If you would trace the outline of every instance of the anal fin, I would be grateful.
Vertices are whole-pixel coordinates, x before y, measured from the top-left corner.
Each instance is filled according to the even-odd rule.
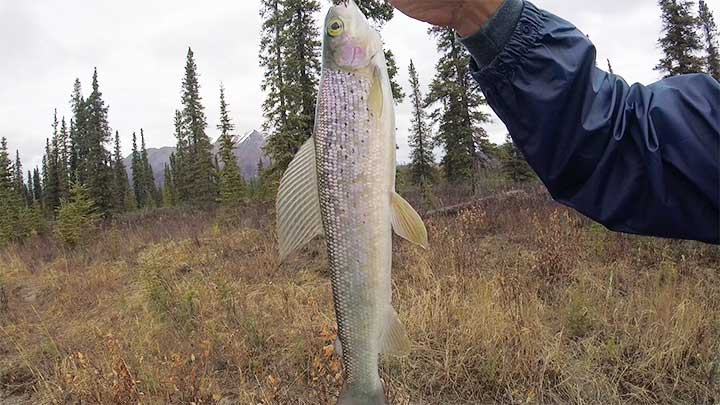
[[[400,321],[396,312],[392,306],[390,306],[386,316],[385,323],[380,342],[381,344],[380,348],[382,353],[397,356],[405,356],[409,354],[410,348],[410,341],[408,337],[404,326]]]

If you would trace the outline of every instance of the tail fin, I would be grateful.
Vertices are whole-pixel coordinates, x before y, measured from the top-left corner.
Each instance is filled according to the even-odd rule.
[[[378,391],[369,393],[365,392],[357,392],[349,388],[346,384],[340,394],[337,405],[387,405],[382,388],[381,386]]]

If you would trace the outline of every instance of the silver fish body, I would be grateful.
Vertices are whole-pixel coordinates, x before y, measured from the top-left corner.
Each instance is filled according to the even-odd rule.
[[[315,149],[322,221],[326,236],[339,338],[342,345],[342,356],[348,389],[372,394],[382,391],[378,370],[381,330],[389,312],[393,311],[391,305],[391,237],[390,198],[394,185],[394,155],[386,152],[394,149],[394,137],[382,134],[381,118],[367,106],[373,79],[362,73],[324,70],[320,85],[315,136]]]
[[[281,179],[276,203],[280,257],[282,261],[315,237],[324,234],[326,238],[336,317],[346,383],[337,402],[342,405],[372,405],[385,403],[378,367],[380,354],[405,355],[409,349],[409,341],[391,302],[392,232],[423,247],[427,247],[427,233],[420,217],[405,200],[395,192],[395,123],[393,98],[380,36],[374,31],[353,1],[348,0],[347,4],[331,7],[325,22],[326,33],[323,42],[323,64],[313,137],[302,146]]]

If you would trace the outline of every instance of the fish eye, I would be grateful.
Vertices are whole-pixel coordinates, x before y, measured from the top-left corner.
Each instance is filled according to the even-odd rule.
[[[328,35],[332,37],[336,37],[342,34],[344,30],[344,25],[343,21],[337,18],[331,20],[328,25],[327,30]]]

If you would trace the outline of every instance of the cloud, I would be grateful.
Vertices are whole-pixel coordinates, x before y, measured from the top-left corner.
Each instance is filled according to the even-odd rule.
[[[98,67],[101,89],[110,108],[110,122],[113,130],[119,130],[125,153],[129,151],[132,132],[144,128],[149,147],[173,145],[173,112],[179,105],[181,80],[188,46],[192,46],[200,74],[200,81],[211,137],[217,136],[219,82],[224,82],[233,118],[239,132],[261,127],[263,94],[259,88],[263,73],[258,64],[260,19],[258,0],[221,0],[203,3],[189,0],[66,1],[40,0],[0,0],[0,78],[0,136],[7,137],[11,149],[20,149],[26,168],[40,164],[45,138],[50,136],[53,109],[57,108],[60,115],[69,116],[69,97],[74,79],[79,77],[88,91],[93,67]],[[659,57],[656,43],[659,31],[659,13],[654,1],[588,1],[543,0],[535,3],[573,22],[597,44],[600,66],[605,67],[605,58],[610,58],[616,71],[631,81],[652,82],[659,77],[652,69]],[[434,41],[426,35],[428,26],[396,12],[396,17],[383,29],[383,37],[396,56],[400,71],[399,83],[408,88],[407,68],[410,58],[414,60],[425,90],[432,78],[437,57]],[[407,101],[397,108],[399,160],[406,160],[408,155],[407,137],[411,105]],[[503,141],[506,130],[496,117],[487,127],[493,141]]]

